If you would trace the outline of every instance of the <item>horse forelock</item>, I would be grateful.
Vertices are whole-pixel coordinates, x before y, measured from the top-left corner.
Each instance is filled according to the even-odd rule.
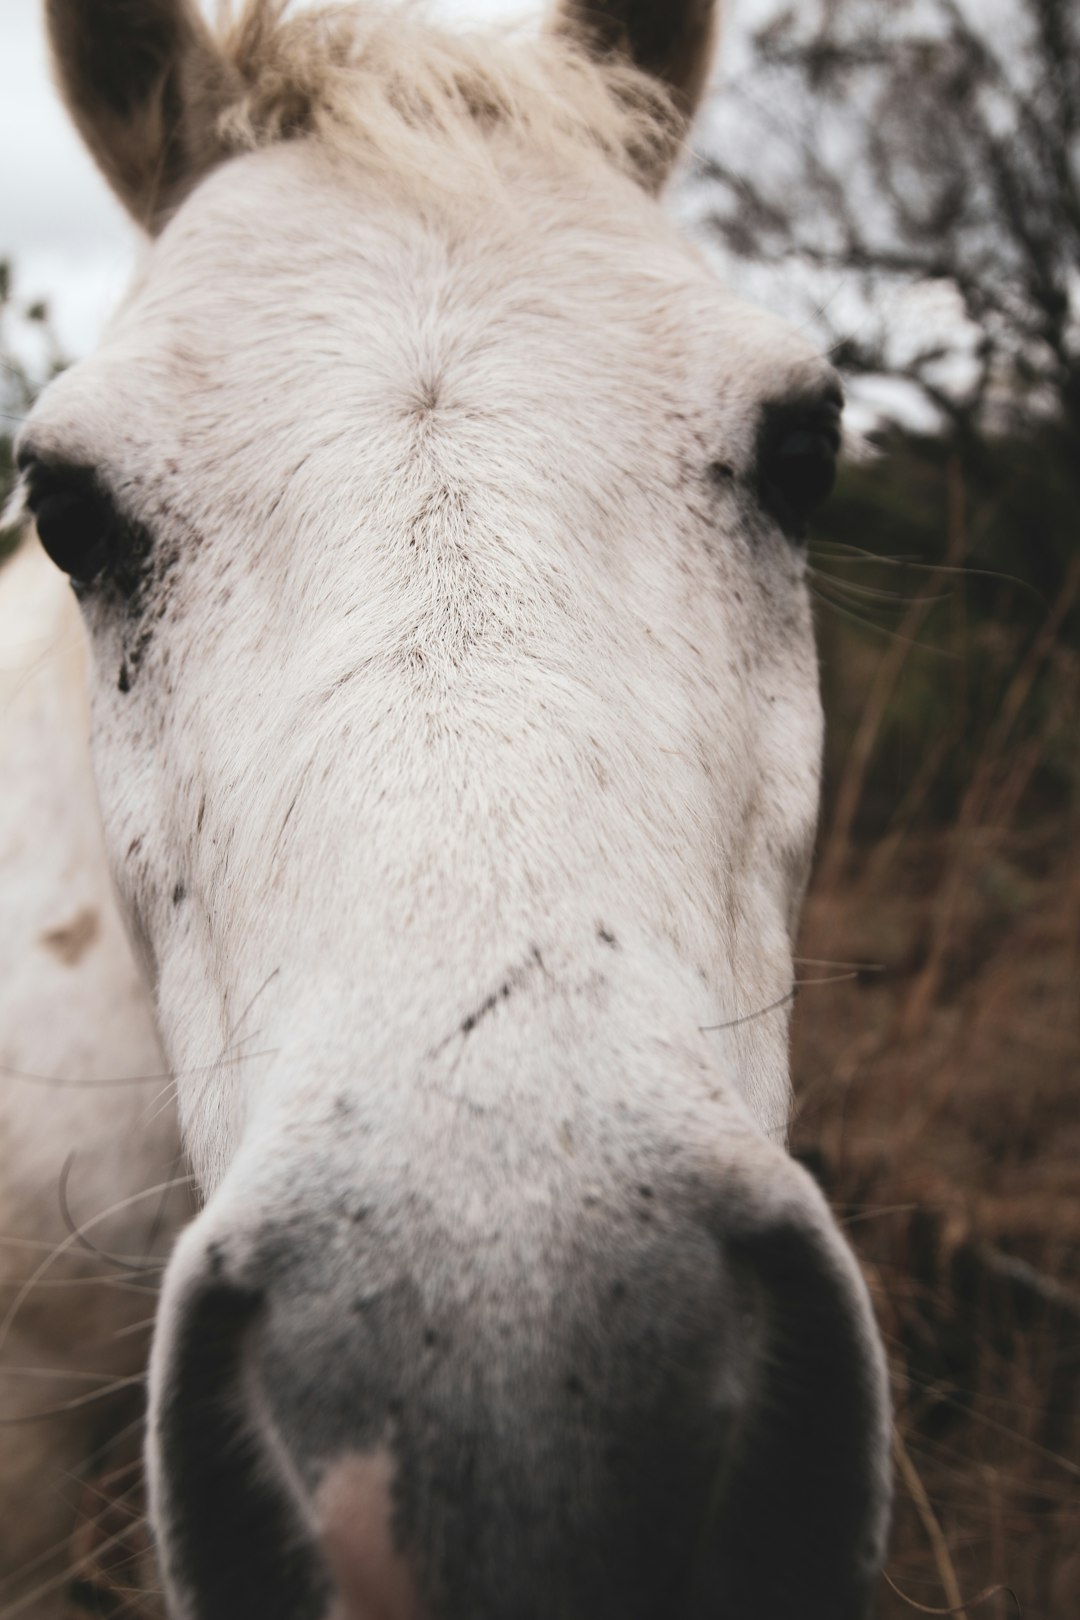
[[[524,150],[546,154],[572,166],[600,158],[631,176],[663,167],[681,132],[680,119],[667,87],[620,55],[592,57],[569,35],[548,33],[536,39],[510,28],[465,34],[445,32],[426,19],[423,6],[406,8],[369,0],[290,13],[290,0],[239,0],[223,8],[220,44],[234,71],[235,95],[219,117],[219,137],[226,151],[252,150],[299,136],[313,137],[332,150],[362,157],[366,170],[389,175],[398,186],[448,189],[458,196],[505,182],[505,168],[492,158],[490,135],[497,130],[516,139]]]

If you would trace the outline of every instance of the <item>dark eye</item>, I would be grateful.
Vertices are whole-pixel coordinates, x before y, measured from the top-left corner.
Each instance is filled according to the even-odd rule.
[[[835,482],[840,440],[841,396],[838,389],[830,389],[826,394],[805,402],[788,402],[766,406],[759,443],[758,478],[761,501],[792,538],[803,538],[808,520],[829,495]]]
[[[27,504],[33,516],[41,544],[52,560],[77,583],[90,583],[105,571],[114,553],[121,526],[110,498],[102,489],[92,468],[50,465],[30,456],[20,457],[20,466],[27,485]]]

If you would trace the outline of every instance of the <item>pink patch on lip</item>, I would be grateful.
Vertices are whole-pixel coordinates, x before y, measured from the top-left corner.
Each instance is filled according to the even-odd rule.
[[[331,1620],[427,1620],[418,1600],[408,1566],[394,1547],[392,1528],[392,1484],[394,1464],[390,1453],[384,1449],[339,1461],[326,1474],[315,1501],[320,1543],[338,1587],[339,1598]]]

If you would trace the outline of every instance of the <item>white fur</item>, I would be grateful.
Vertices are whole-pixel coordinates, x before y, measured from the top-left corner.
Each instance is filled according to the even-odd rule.
[[[539,945],[547,965],[527,997],[545,1007],[553,1046],[579,1043],[575,959],[603,925],[621,940],[610,1083],[627,1086],[627,1064],[667,1069],[654,1044],[671,1039],[770,1133],[781,1133],[787,1109],[786,1016],[782,1010],[720,1032],[700,1032],[781,998],[791,985],[790,943],[813,836],[821,726],[802,558],[770,524],[749,533],[735,492],[709,484],[711,461],[749,471],[760,403],[812,383],[824,369],[799,337],[730,299],[636,188],[605,171],[573,193],[540,172],[456,232],[453,217],[407,215],[315,148],[281,147],[234,162],[206,184],[149,253],[136,290],[98,354],[59,380],[37,410],[30,437],[41,452],[101,466],[131,509],[168,536],[180,559],[159,589],[165,610],[127,695],[116,684],[132,638],[108,608],[87,608],[96,647],[95,748],[111,853],[125,899],[156,956],[158,1018],[173,1063],[214,1078],[179,1085],[185,1132],[203,1186],[214,1189],[256,1115],[295,1105],[296,1065],[348,1069],[359,1030],[373,1116],[444,1083],[484,1091],[521,1043],[520,1020],[491,1018],[463,1057],[443,1041]],[[219,1075],[212,1069],[257,993],[252,1019],[269,1054]],[[659,1072],[641,1083],[683,1110],[682,1078]],[[546,1084],[534,1103],[557,1114],[561,1102]]]
[[[530,1202],[557,1196],[544,1179],[552,1154],[615,1166],[641,1139],[678,1140],[696,1161],[730,1158],[738,1140],[783,1137],[788,1108],[787,1008],[792,943],[814,835],[822,727],[802,556],[757,507],[751,478],[761,405],[824,385],[829,370],[791,329],[733,300],[640,188],[598,153],[570,164],[496,131],[489,136],[501,180],[466,201],[431,184],[404,206],[392,178],[315,139],[236,157],[200,186],[154,244],[99,351],[49,388],[24,437],[41,456],[97,467],[127,514],[147,525],[168,565],[149,583],[136,620],[100,591],[84,603],[93,650],[93,749],[109,856],[143,961],[194,1167],[218,1223],[242,1212],[268,1163],[306,1167],[344,1152],[334,1110],[344,1097],[365,1127],[347,1149],[356,1184],[416,1184],[485,1242],[527,1225]],[[36,848],[3,846],[29,908],[8,971],[45,972],[33,938],[86,891],[107,921],[97,960],[108,967],[108,994],[81,971],[67,1019],[19,1016],[2,1061],[40,1070],[155,1069],[163,1063],[105,890],[86,787],[59,782],[52,748],[12,803],[16,827]],[[124,1141],[124,1173],[102,1172],[115,1193],[154,1180],[168,1126],[131,1146],[141,1093],[62,1093],[85,1131]],[[26,1155],[18,1206],[39,1218],[64,1152],[50,1133],[48,1161]],[[35,709],[24,719],[38,749],[65,730]],[[4,1082],[22,1123],[41,1100]],[[75,663],[46,702],[74,702]]]

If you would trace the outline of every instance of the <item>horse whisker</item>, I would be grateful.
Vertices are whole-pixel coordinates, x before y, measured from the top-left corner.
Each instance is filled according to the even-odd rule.
[[[91,1243],[71,1213],[67,1197],[67,1187],[77,1154],[74,1150],[66,1157],[61,1170],[58,1185],[58,1199],[63,1220],[70,1233],[84,1250],[125,1270],[139,1272],[153,1269],[160,1270],[162,1265],[145,1259],[126,1259],[102,1249]]]
[[[886,964],[873,962],[837,961],[799,957],[793,957],[793,962],[798,965],[836,969],[855,973],[868,972],[880,973],[886,971]]]
[[[796,987],[793,986],[787,993],[774,1001],[750,1013],[720,1023],[699,1027],[699,1033],[717,1032],[741,1026],[782,1008],[793,1002],[796,996]]]
[[[790,990],[783,996],[752,1012],[721,1023],[705,1026],[699,1026],[699,1033],[716,1032],[740,1026],[781,1008],[793,1002],[802,987],[850,982],[858,977],[858,970],[831,975],[795,980]]]
[[[828,544],[816,543],[813,547],[814,555],[824,555],[834,560],[935,573],[967,579],[984,579],[997,583],[1010,584],[1020,589],[1036,601],[1044,613],[1049,613],[1052,606],[1030,581],[1005,571],[962,564],[951,564],[940,562],[928,562],[917,556],[888,556],[843,542],[833,542]]]
[[[84,1408],[133,1387],[145,1385],[145,1372],[111,1381],[108,1386],[54,1407],[43,1409],[35,1413],[21,1414],[15,1417],[0,1417],[0,1426],[5,1428],[26,1426],[37,1422],[50,1420]]]
[[[14,1300],[0,1321],[0,1349],[5,1342],[18,1313],[35,1286],[56,1261],[76,1245],[76,1235],[70,1233],[39,1265],[19,1290]],[[110,1206],[89,1220],[83,1228],[83,1233],[118,1213],[137,1204],[146,1198],[158,1195],[166,1187],[190,1183],[191,1178],[186,1176],[181,1178],[171,1178],[165,1182],[131,1195]]]
[[[107,1385],[114,1382],[114,1374],[102,1374],[57,1368],[1,1365],[0,1370],[0,1377],[38,1377],[77,1380]]]
[[[855,623],[938,657],[955,662],[960,661],[962,655],[958,652],[948,649],[935,646],[918,638],[906,637],[899,632],[852,611],[838,602],[830,598],[828,594],[820,588],[821,582],[819,577],[815,582],[813,588],[815,597],[833,611]]]
[[[173,1085],[181,1078],[203,1074],[212,1074],[227,1063],[237,1063],[275,1054],[272,1050],[247,1054],[239,1053],[232,1057],[223,1056],[211,1064],[195,1066],[179,1071],[85,1079],[77,1079],[45,1075],[0,1064],[0,1073],[25,1083],[52,1088],[97,1089],[165,1082]]]
[[[944,593],[934,596],[919,593],[913,596],[866,585],[848,580],[819,568],[815,567],[813,573],[815,579],[827,581],[830,587],[855,599],[903,607],[918,603],[930,605],[936,605],[953,600],[951,593]]]
[[[116,1330],[111,1337],[113,1341],[123,1338],[132,1336],[139,1332],[144,1332],[156,1325],[157,1317],[155,1313],[155,1315],[142,1319],[123,1328]]]
[[[73,1561],[69,1567],[58,1575],[52,1577],[0,1611],[0,1620],[14,1620],[29,1613],[42,1599],[62,1589],[84,1568],[95,1558],[121,1544],[131,1534],[131,1526],[125,1526],[122,1530],[105,1539],[88,1553]]]
[[[78,1469],[78,1473],[84,1473],[89,1470],[106,1454],[114,1447],[120,1445],[130,1435],[144,1428],[144,1417],[140,1415],[127,1423],[113,1433],[84,1458]],[[142,1469],[143,1463],[141,1454],[122,1466],[125,1471],[135,1468]]]
[[[107,1274],[79,1277],[38,1279],[32,1283],[35,1290],[56,1290],[104,1286],[116,1291],[142,1294],[157,1295],[159,1289],[155,1286],[144,1286],[133,1282],[125,1275],[112,1276]],[[16,1287],[21,1286],[16,1279],[0,1280],[0,1287]],[[165,1269],[163,1264],[157,1270]]]
[[[142,1482],[139,1478],[116,1497],[111,1497],[93,1485],[82,1481],[65,1469],[62,1473],[75,1484],[99,1497],[104,1505],[101,1511],[84,1519],[83,1524],[91,1527],[102,1524],[113,1507],[124,1503],[125,1499],[140,1488]],[[15,1569],[0,1582],[0,1586],[10,1587],[14,1582],[23,1580],[41,1566],[50,1562],[71,1545],[70,1533]],[[137,1514],[136,1519],[145,1519],[145,1514]]]

